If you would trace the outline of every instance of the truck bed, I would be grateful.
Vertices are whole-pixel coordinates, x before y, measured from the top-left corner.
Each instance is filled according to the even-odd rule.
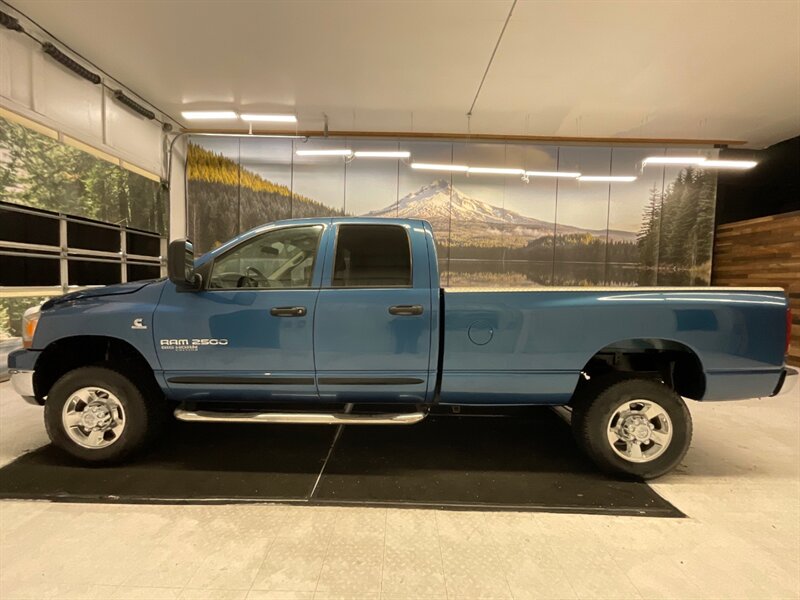
[[[691,352],[701,364],[705,379],[699,399],[708,400],[770,396],[783,367],[786,301],[781,288],[746,288],[602,287],[592,288],[556,287],[492,289],[470,288],[444,289],[444,336],[441,399],[442,403],[510,404],[533,401],[545,404],[567,403],[589,361],[600,352],[624,352],[628,350],[680,348]]]

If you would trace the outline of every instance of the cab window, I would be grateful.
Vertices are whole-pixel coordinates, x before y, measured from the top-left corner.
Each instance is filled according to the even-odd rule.
[[[392,225],[340,225],[338,230],[332,286],[337,287],[409,287],[411,283],[411,258],[408,234],[403,227]]]
[[[263,234],[241,244],[214,261],[208,288],[214,289],[257,288],[261,289],[282,288],[310,288],[313,270],[318,250],[320,237],[323,229],[321,225],[308,226],[283,228]]]

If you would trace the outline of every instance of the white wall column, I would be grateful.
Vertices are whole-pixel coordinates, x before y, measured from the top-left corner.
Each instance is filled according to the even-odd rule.
[[[172,146],[170,161],[171,167],[169,185],[169,241],[187,237],[187,214],[186,191],[186,164],[188,141],[188,136],[182,136],[176,140]]]

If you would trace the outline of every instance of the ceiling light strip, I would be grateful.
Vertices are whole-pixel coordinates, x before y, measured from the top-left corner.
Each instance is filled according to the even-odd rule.
[[[581,176],[581,172],[571,172],[549,171],[526,171],[524,175],[531,177],[548,177],[567,178],[571,178],[575,179]]]
[[[442,164],[430,163],[411,163],[411,168],[419,170],[447,171],[452,172],[468,172],[469,167],[465,165]]]
[[[297,150],[295,155],[302,156],[343,156],[348,157],[353,155],[353,151],[349,149],[319,149],[317,150]]]
[[[357,151],[353,154],[358,158],[410,158],[410,151]]]
[[[578,181],[589,182],[633,182],[638,178],[635,176],[603,176],[583,175],[578,177]]]
[[[658,165],[695,165],[703,163],[707,160],[705,156],[651,156],[644,159],[642,163],[644,167],[649,164]]]
[[[755,161],[739,160],[705,160],[700,166],[704,168],[727,169],[735,169],[744,170],[752,168],[759,164]]]
[[[481,167],[468,167],[467,174],[486,174],[509,175],[515,175],[519,176],[524,175],[525,171],[523,169],[509,168]]]

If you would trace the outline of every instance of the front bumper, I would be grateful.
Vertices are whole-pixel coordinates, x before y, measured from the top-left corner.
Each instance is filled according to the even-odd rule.
[[[27,402],[34,405],[40,405],[36,399],[33,384],[34,371],[30,370],[9,369],[9,373],[12,386],[17,393]]]
[[[800,380],[800,372],[798,369],[791,367],[786,367],[784,370],[784,374],[775,392],[772,397],[781,398],[787,398],[800,399],[800,390],[798,390],[798,383]]]
[[[34,370],[40,351],[21,349],[10,353],[8,357],[8,364],[10,377],[13,388],[20,395],[29,403],[37,405],[43,404],[37,401],[33,384]]]

